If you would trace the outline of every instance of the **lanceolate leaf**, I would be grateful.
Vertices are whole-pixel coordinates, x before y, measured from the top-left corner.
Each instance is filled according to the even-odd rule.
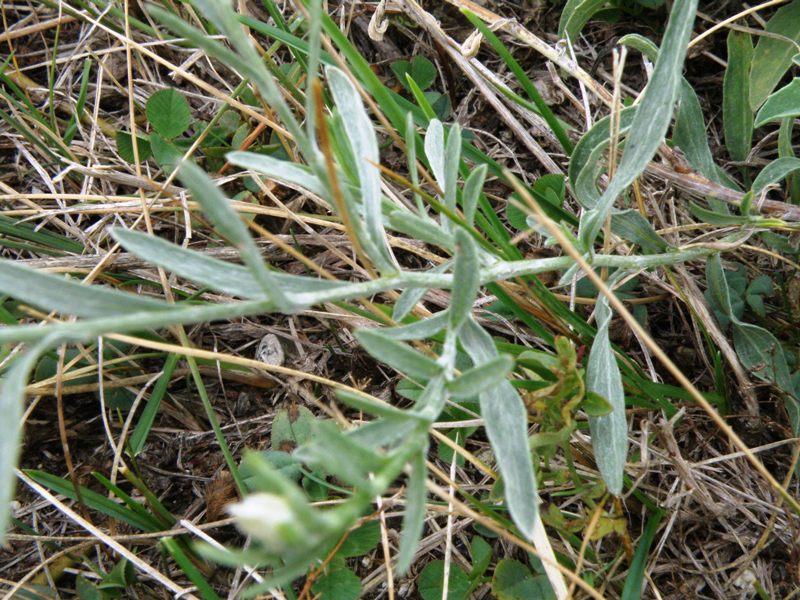
[[[608,331],[612,313],[605,296],[600,296],[597,301],[595,314],[598,328],[588,359],[586,375],[587,389],[601,396],[612,406],[612,412],[606,415],[597,417],[589,416],[589,421],[596,463],[610,492],[618,496],[622,492],[624,469],[627,451],[627,424],[625,410],[624,390],[621,376],[610,341]]]
[[[778,9],[768,22],[766,28],[767,32],[788,38],[786,41],[771,37],[761,36],[755,48],[750,73],[750,104],[753,111],[757,110],[775,88],[778,83],[792,64],[792,58],[797,52],[795,43],[800,42],[800,0],[793,0],[792,2]]]
[[[538,513],[539,502],[528,440],[527,423],[527,411],[517,392],[507,380],[499,385],[485,391],[479,395],[481,411],[488,437],[492,445],[503,480],[506,499],[513,521],[526,537],[531,538]],[[498,356],[492,339],[471,317],[461,329],[461,343],[476,365],[483,365]]]
[[[159,301],[97,285],[87,286],[61,276],[37,271],[6,260],[0,260],[0,292],[37,307],[79,317],[101,317],[147,311],[168,310],[171,306]]]
[[[800,159],[793,157],[783,157],[773,161],[763,168],[754,181],[752,187],[753,193],[757,195],[766,187],[783,180],[790,174],[800,169]]]
[[[328,66],[326,73],[336,106],[342,118],[342,122],[347,133],[356,163],[362,200],[362,207],[367,233],[376,249],[380,252],[381,257],[370,257],[385,270],[390,270],[393,262],[390,258],[382,223],[380,180],[380,174],[377,166],[380,160],[374,128],[355,87],[344,72],[334,67]]]
[[[697,0],[678,0],[674,4],[667,26],[663,43],[650,80],[637,109],[618,170],[598,203],[597,208],[587,213],[581,223],[580,238],[586,247],[590,247],[602,227],[604,221],[618,195],[641,174],[663,140],[671,120],[682,77],[682,67],[697,8]]]
[[[11,503],[14,496],[14,470],[17,465],[21,442],[21,422],[24,404],[24,391],[30,373],[40,356],[51,346],[46,339],[16,358],[11,367],[5,372],[0,384],[0,412],[3,416],[4,425],[3,433],[0,437],[0,546],[5,543],[6,527],[9,519]]]
[[[268,155],[249,152],[236,151],[227,154],[226,158],[231,164],[252,170],[282,183],[299,187],[321,197],[324,201],[330,201],[324,187],[316,176],[311,173],[310,169],[285,160],[280,160]]]
[[[747,157],[751,149],[753,129],[753,112],[750,105],[750,69],[753,56],[753,47],[750,34],[742,32],[731,30],[727,38],[728,66],[725,72],[723,83],[723,121],[725,141],[729,154],[733,160],[744,161]]]
[[[796,77],[791,82],[768,97],[766,101],[758,112],[755,121],[755,126],[759,127],[771,121],[786,118],[795,117],[800,115],[800,77]]]
[[[356,332],[357,339],[368,352],[379,360],[400,371],[412,377],[426,380],[435,376],[441,372],[441,367],[431,358],[413,349],[407,345],[382,335],[379,331],[368,329],[361,329]]]
[[[452,293],[450,306],[448,310],[451,330],[456,331],[471,313],[473,303],[476,297],[480,282],[479,263],[475,244],[470,235],[459,227],[455,232],[456,246],[456,252]]]
[[[466,371],[447,384],[447,389],[450,394],[457,399],[473,398],[483,392],[502,384],[514,365],[514,360],[505,355],[500,355],[480,365]]]
[[[410,463],[410,473],[406,490],[406,498],[400,546],[397,559],[397,572],[402,575],[407,571],[411,564],[422,534],[425,517],[426,488],[425,483],[427,477],[426,454],[426,448],[415,456]]]

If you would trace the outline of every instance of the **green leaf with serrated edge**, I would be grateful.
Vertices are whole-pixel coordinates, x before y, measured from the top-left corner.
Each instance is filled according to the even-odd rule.
[[[755,126],[759,127],[771,121],[787,118],[792,118],[800,116],[800,77],[797,77],[788,84],[770,95],[758,112],[755,119]]]
[[[727,46],[728,66],[725,70],[723,82],[723,122],[725,142],[730,156],[734,161],[745,161],[752,147],[753,123],[753,113],[750,103],[750,69],[753,56],[753,46],[751,37],[749,33],[730,30],[727,39]]]
[[[586,24],[595,14],[601,10],[608,4],[608,0],[568,0],[566,4],[562,10],[558,28],[558,35],[560,39],[567,38],[574,43],[577,36]]]
[[[380,174],[377,166],[380,162],[377,140],[373,124],[368,115],[358,92],[346,74],[338,68],[327,66],[325,71],[334,100],[352,149],[358,174],[366,232],[380,256],[369,256],[383,272],[394,270],[394,262],[389,251],[383,227],[381,207]]]
[[[316,175],[311,172],[309,168],[286,160],[281,160],[268,155],[250,152],[237,151],[226,153],[226,160],[236,166],[251,170],[284,184],[297,187],[310,192],[327,201],[327,191]]]
[[[796,171],[800,170],[800,159],[793,157],[782,157],[774,160],[765,166],[754,180],[752,186],[752,190],[754,194],[758,195],[768,186],[784,180],[787,176]]]
[[[450,303],[448,310],[450,330],[457,331],[470,314],[480,285],[480,266],[475,243],[467,232],[458,227],[455,232],[456,249],[453,276],[453,284]]]
[[[604,481],[610,492],[618,496],[622,493],[624,469],[627,452],[627,422],[625,412],[625,398],[621,375],[610,341],[608,330],[612,315],[606,296],[601,296],[597,299],[595,311],[597,326],[597,332],[590,351],[586,373],[586,385],[588,390],[601,396],[613,407],[610,414],[598,417],[589,417],[589,422],[595,459]]]
[[[426,380],[436,376],[441,372],[441,367],[432,359],[411,348],[407,345],[384,336],[379,331],[368,329],[359,329],[354,334],[366,351],[379,360],[395,369],[412,377]]]
[[[409,211],[402,209],[398,209],[391,212],[388,218],[389,226],[393,229],[417,239],[431,244],[449,249],[453,246],[452,236],[447,232],[437,223],[431,219],[418,216]]]
[[[662,141],[670,123],[682,79],[682,68],[696,13],[697,0],[677,0],[674,4],[665,32],[664,39],[649,82],[638,106],[617,171],[599,201],[597,207],[585,214],[581,221],[579,238],[586,248],[591,247],[617,197],[631,183],[638,177],[652,158]]]
[[[597,189],[597,180],[605,170],[607,149],[610,143],[610,116],[607,116],[597,122],[581,139],[575,147],[570,158],[569,171],[569,180],[572,185],[576,198],[584,208],[591,209],[596,207],[602,194]],[[636,112],[636,107],[623,108],[619,113],[620,125],[619,135],[624,135],[630,128]]]
[[[6,424],[3,433],[0,437],[0,547],[5,543],[7,522],[9,521],[11,504],[14,497],[15,478],[14,470],[17,466],[21,443],[21,424],[25,399],[25,389],[30,373],[41,355],[52,345],[45,339],[16,357],[11,365],[4,373],[0,383],[0,411]]]
[[[495,568],[492,583],[492,595],[499,600],[525,600],[534,598],[538,600],[555,600],[556,597],[545,575],[534,575],[529,567],[515,560],[506,558],[501,560]]]
[[[334,570],[328,574],[324,574],[315,580],[311,588],[314,595],[322,600],[355,600],[361,596],[362,588],[360,579],[354,572],[346,568]]]
[[[463,399],[472,398],[484,391],[502,383],[510,372],[514,365],[513,359],[506,355],[500,355],[480,365],[467,370],[447,384],[447,390],[455,399]]]
[[[426,464],[427,446],[427,437],[426,435],[424,448],[412,458],[409,465],[410,469],[405,497],[405,503],[400,544],[397,559],[397,569],[400,576],[404,575],[410,567],[423,532],[426,509],[426,501],[427,495],[426,490],[427,468]]]
[[[255,243],[241,219],[231,206],[229,201],[204,171],[192,163],[184,162],[180,168],[180,178],[220,233],[235,245],[251,274],[262,288],[266,296],[275,301],[282,312],[292,312],[292,304],[280,288],[267,268]]]
[[[190,280],[220,291],[245,298],[264,299],[265,295],[263,289],[256,281],[247,268],[210,257],[144,233],[115,227],[112,231],[112,235],[125,249],[149,262],[162,267]],[[305,293],[333,289],[347,285],[346,282],[325,280],[276,272],[270,274],[282,288],[293,293]]]
[[[482,192],[488,168],[484,163],[472,170],[472,171],[465,182],[462,196],[463,210],[465,221],[469,227],[473,227],[476,210],[480,195]]]
[[[420,88],[424,90],[431,86],[436,79],[437,73],[436,67],[433,62],[424,56],[418,55],[413,58],[410,64],[410,75],[418,84]]]
[[[175,89],[167,88],[156,92],[150,96],[146,104],[146,116],[155,131],[165,138],[170,139],[180,136],[189,128],[191,117],[190,108],[184,96]]]
[[[444,564],[443,560],[436,560],[427,564],[420,574],[417,584],[418,591],[423,600],[443,600]],[[466,600],[470,587],[469,579],[463,569],[457,563],[451,563],[450,568],[446,600]]]
[[[170,305],[163,302],[97,285],[83,285],[62,275],[51,274],[24,267],[7,260],[0,260],[0,291],[28,304],[48,310],[81,317],[100,317],[151,311],[170,310]]]
[[[629,209],[622,211],[612,213],[611,228],[613,233],[623,238],[640,246],[644,252],[650,254],[664,252],[668,250],[669,246],[665,240],[659,235],[656,232],[650,223],[641,213],[634,209]]]
[[[752,110],[757,110],[774,89],[792,64],[792,58],[797,52],[796,45],[800,40],[800,0],[793,0],[792,2],[778,9],[767,23],[765,30],[769,33],[776,34],[778,38],[772,37],[760,36],[753,55],[750,73],[750,105]],[[781,37],[789,38],[786,41],[779,39]]]
[[[493,389],[485,391],[479,396],[481,414],[485,421],[486,432],[496,456],[498,466],[504,482],[506,499],[512,519],[523,535],[530,539],[537,518],[539,502],[527,432],[527,410],[519,395],[509,382],[505,381]],[[492,338],[471,318],[461,327],[460,342],[477,367],[497,357],[497,353]]]

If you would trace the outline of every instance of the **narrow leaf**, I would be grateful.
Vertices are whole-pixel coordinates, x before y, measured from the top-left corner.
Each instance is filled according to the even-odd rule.
[[[370,329],[359,329],[355,334],[360,344],[373,356],[395,369],[412,377],[426,380],[435,376],[441,372],[441,367],[432,359],[402,343],[383,336],[380,332]]]
[[[503,479],[506,499],[512,519],[524,536],[530,539],[533,534],[539,503],[530,449],[528,444],[527,411],[516,390],[507,381],[503,381],[499,386],[481,393],[479,398],[482,415],[485,421],[486,432],[496,456],[499,469]],[[491,338],[471,317],[461,329],[461,343],[476,365],[480,366],[498,355]]]
[[[9,260],[0,260],[0,292],[37,307],[62,313],[82,317],[100,317],[147,311],[169,310],[170,306],[157,300],[118,291],[98,285],[86,286],[60,275],[49,274],[18,265]]]
[[[753,130],[753,113],[750,103],[749,75],[753,56],[753,48],[751,36],[747,33],[731,30],[727,38],[728,65],[723,80],[723,120],[725,143],[732,160],[745,161],[751,149]]]
[[[456,250],[451,301],[448,311],[450,323],[450,329],[454,331],[458,330],[470,314],[479,288],[480,280],[480,272],[476,246],[470,235],[459,227],[455,232]]]
[[[782,157],[774,160],[764,167],[755,179],[752,185],[752,190],[754,194],[758,195],[768,186],[780,182],[793,172],[800,170],[800,159],[793,157]]]
[[[425,137],[424,142],[425,152],[430,166],[439,187],[444,191],[446,186],[445,165],[445,154],[444,131],[441,123],[437,118],[430,121]]]
[[[587,389],[601,396],[612,406],[612,412],[607,415],[596,417],[588,416],[596,462],[607,487],[611,493],[618,495],[622,493],[624,469],[627,451],[627,424],[625,412],[625,400],[621,374],[610,342],[608,330],[612,315],[607,298],[600,296],[596,304],[596,312],[597,332],[588,359],[586,375]]]
[[[483,392],[502,384],[514,366],[514,362],[512,358],[506,355],[500,355],[480,365],[466,371],[447,384],[447,390],[455,399],[464,399],[473,398]]]
[[[786,118],[792,118],[800,115],[800,77],[796,77],[788,84],[782,88],[770,95],[756,115],[755,126],[759,127],[771,121]]]
[[[473,226],[477,206],[480,195],[482,192],[484,183],[488,169],[487,165],[481,164],[470,173],[464,185],[462,200],[464,217],[466,222],[469,227]]]
[[[426,487],[425,483],[427,478],[426,453],[424,451],[417,454],[410,463],[410,473],[406,490],[404,511],[400,546],[397,558],[397,570],[400,577],[407,572],[412,562],[423,532],[426,509]]]
[[[326,189],[315,175],[314,176],[308,168],[286,160],[281,160],[265,154],[238,151],[227,153],[226,158],[231,164],[251,170],[284,184],[297,187],[310,192],[328,201]]]

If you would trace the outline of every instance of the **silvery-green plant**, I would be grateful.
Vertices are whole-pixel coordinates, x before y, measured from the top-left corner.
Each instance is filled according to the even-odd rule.
[[[498,259],[472,227],[487,170],[476,167],[460,185],[462,138],[460,129],[431,118],[419,149],[413,124],[406,130],[409,146],[423,153],[439,188],[440,215],[429,215],[420,198],[415,211],[382,195],[376,130],[350,74],[330,64],[323,70],[333,102],[332,113],[325,117],[312,88],[318,78],[310,76],[306,127],[299,123],[248,39],[228,2],[196,0],[195,4],[229,41],[230,48],[199,32],[168,12],[152,8],[152,14],[174,31],[248,78],[279,116],[304,161],[295,163],[260,154],[233,152],[226,157],[233,164],[257,174],[307,191],[330,202],[330,209],[351,224],[354,240],[377,270],[375,278],[364,281],[332,281],[283,273],[266,264],[232,204],[202,169],[188,161],[180,167],[180,179],[220,234],[237,248],[243,265],[232,265],[139,232],[115,228],[111,234],[129,252],[195,283],[242,299],[235,304],[171,304],[25,269],[6,261],[0,262],[0,290],[26,303],[79,318],[74,322],[8,327],[0,331],[0,343],[21,342],[27,346],[4,373],[0,408],[12,424],[20,421],[24,387],[38,356],[58,344],[91,340],[104,335],[267,313],[292,313],[329,302],[363,298],[393,290],[401,291],[392,319],[403,322],[429,289],[451,290],[450,307],[428,319],[355,332],[363,349],[419,385],[423,390],[410,408],[402,410],[359,392],[339,392],[341,402],[375,416],[371,422],[346,431],[329,421],[316,422],[312,441],[294,451],[295,459],[324,470],[352,488],[348,499],[330,510],[313,509],[300,489],[257,454],[245,457],[257,494],[231,509],[241,528],[259,543],[244,553],[206,549],[215,559],[232,564],[257,564],[273,566],[272,576],[252,592],[290,580],[328,549],[362,516],[372,502],[405,472],[408,482],[398,569],[402,572],[409,567],[424,525],[429,430],[449,401],[477,397],[499,470],[510,515],[522,535],[531,539],[539,510],[534,462],[529,443],[527,409],[509,380],[514,360],[497,352],[492,336],[474,318],[472,307],[481,287],[497,281],[552,271],[570,272],[574,265],[569,256],[513,261]],[[581,222],[579,242],[594,267],[611,267],[620,278],[626,273],[704,257],[713,252],[707,248],[675,249],[629,213],[611,213],[616,199],[650,161],[670,122],[681,79],[680,72],[697,1],[679,0],[675,6],[650,84],[638,106],[622,112],[621,122],[630,139],[618,170],[604,193],[597,192],[599,158],[608,146],[608,120],[600,121],[575,148],[569,170],[574,191],[587,210]],[[597,464],[610,492],[621,494],[627,443],[622,381],[607,331],[612,311],[602,296],[596,306],[598,331],[590,351],[586,377],[588,389],[606,399],[613,411],[590,419]],[[392,254],[387,229],[438,245],[453,257],[442,265],[424,272],[404,270]],[[0,439],[0,522],[5,525],[19,443],[18,429]],[[628,241],[639,244],[648,254],[624,256],[593,253],[594,240],[609,215]],[[428,339],[442,332],[444,341],[437,357],[422,352],[406,342]],[[315,139],[315,127],[331,132],[333,157],[327,157]],[[311,74],[317,73],[319,29],[311,28]],[[468,368],[457,369],[459,354],[467,356]],[[341,193],[344,204],[333,201]]]

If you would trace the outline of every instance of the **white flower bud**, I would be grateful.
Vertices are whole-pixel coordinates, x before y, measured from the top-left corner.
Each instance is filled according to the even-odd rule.
[[[245,534],[250,536],[264,546],[268,551],[279,553],[303,540],[305,536],[304,526],[298,521],[296,514],[288,502],[282,497],[268,493],[256,493],[249,495],[241,502],[228,506],[227,511],[235,518],[237,527]]]

